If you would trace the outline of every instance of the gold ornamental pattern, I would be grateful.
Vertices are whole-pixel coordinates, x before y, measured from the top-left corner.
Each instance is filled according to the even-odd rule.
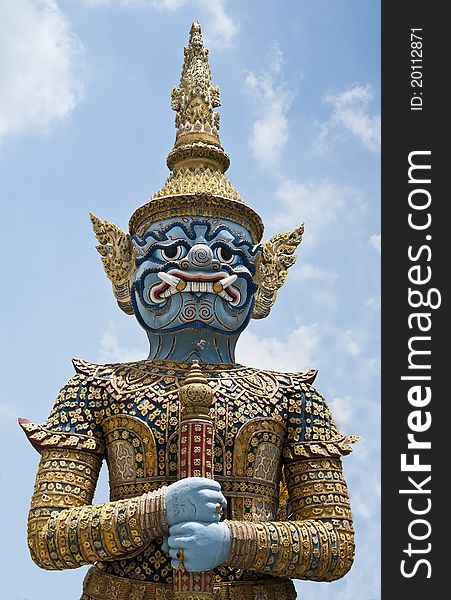
[[[194,166],[185,166],[180,168],[169,176],[163,187],[152,196],[152,200],[159,198],[186,195],[198,195],[202,193],[210,196],[228,198],[239,202],[243,202],[242,198],[222,172],[208,165],[200,165]],[[200,202],[198,214],[202,214],[202,203]]]
[[[179,394],[189,370],[188,363],[165,361],[141,361],[126,364],[98,365],[77,359],[74,363],[77,372],[60,393],[48,420],[42,425],[25,425],[24,430],[42,454],[29,522],[29,543],[36,560],[47,568],[68,568],[95,562],[103,573],[114,578],[136,579],[154,587],[149,594],[161,593],[173,581],[170,560],[161,548],[164,525],[163,488],[177,479],[178,429],[181,417]],[[354,437],[341,435],[337,430],[326,402],[312,385],[316,373],[281,373],[234,365],[202,364],[202,370],[213,401],[209,414],[215,430],[214,472],[228,502],[226,515],[233,541],[229,564],[216,569],[217,582],[225,585],[255,581],[256,576],[287,577],[329,580],[342,576],[352,563],[353,549],[352,522],[346,485],[342,475],[340,457],[350,452]],[[92,499],[105,448],[110,477],[111,502],[92,505]],[[70,449],[61,446],[69,439],[91,442],[92,450]],[[48,446],[39,445],[39,433]]]

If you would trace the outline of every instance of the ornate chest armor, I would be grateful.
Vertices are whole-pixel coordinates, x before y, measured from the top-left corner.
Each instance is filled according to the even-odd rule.
[[[95,525],[108,518],[108,510],[96,507],[123,503],[122,511],[131,511],[127,503],[173,482],[177,479],[177,429],[179,421],[178,391],[186,374],[188,364],[165,361],[144,361],[136,363],[102,366],[75,359],[76,374],[61,391],[49,418],[42,426],[21,422],[30,440],[42,452],[42,458],[30,514],[30,546],[38,563],[49,561],[50,568],[72,567],[96,561],[98,569],[115,576],[164,584],[172,583],[172,571],[169,559],[161,549],[161,536],[144,545],[139,532],[120,527],[121,509],[115,507],[110,526],[117,529],[109,538],[97,532]],[[226,518],[239,522],[257,524],[312,519],[338,526],[344,541],[344,552],[332,547],[328,538],[306,536],[310,545],[317,539],[302,567],[310,577],[327,563],[331,579],[349,568],[353,556],[352,527],[346,486],[341,473],[340,456],[349,453],[352,438],[339,435],[324,400],[312,385],[316,372],[286,374],[259,370],[238,365],[204,365],[203,369],[214,392],[215,401],[212,411],[215,433],[214,471],[228,502]],[[76,514],[67,508],[87,505],[92,499],[103,455],[108,463],[111,504],[89,506],[90,512],[78,509]],[[219,567],[216,571],[218,581],[254,580],[254,570]],[[60,511],[65,514],[62,523],[48,526],[44,540],[33,535],[39,521],[49,516],[54,519]],[[292,544],[284,550],[293,558],[302,556],[301,544]],[[263,563],[261,570],[271,576],[273,570]],[[263,539],[265,551],[272,545]],[[278,550],[271,561],[277,565]]]

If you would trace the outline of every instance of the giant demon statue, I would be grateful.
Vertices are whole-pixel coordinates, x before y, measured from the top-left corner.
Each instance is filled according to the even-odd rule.
[[[104,267],[121,310],[135,316],[147,334],[150,347],[148,359],[133,363],[100,365],[74,359],[75,374],[61,390],[48,419],[40,426],[21,418],[21,426],[41,457],[28,523],[28,542],[33,560],[44,569],[67,569],[93,564],[85,577],[82,600],[166,600],[173,599],[288,600],[296,597],[292,579],[330,581],[344,576],[353,562],[353,532],[347,488],[342,474],[341,456],[349,453],[354,437],[339,435],[325,400],[312,385],[317,372],[279,373],[236,364],[234,346],[251,318],[266,318],[295,258],[293,252],[301,241],[303,226],[260,243],[264,227],[258,214],[246,205],[224,175],[230,161],[219,142],[219,88],[212,85],[208,57],[198,22],[192,24],[179,87],[172,90],[172,107],[176,113],[176,142],[166,161],[171,173],[163,187],[131,215],[128,235],[115,225],[90,215]],[[91,504],[103,457],[109,468],[110,502]]]

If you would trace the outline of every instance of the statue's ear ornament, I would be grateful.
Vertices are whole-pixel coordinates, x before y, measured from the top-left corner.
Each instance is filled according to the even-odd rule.
[[[120,308],[127,314],[133,314],[133,310],[131,293],[132,283],[132,277],[135,267],[135,263],[136,253],[129,235],[116,225],[107,221],[103,221],[90,212],[90,217],[95,235],[100,244],[96,248],[101,256],[102,263],[107,276],[112,284],[114,295]]]
[[[257,260],[257,267],[255,279],[258,285],[258,289],[255,295],[255,300],[252,318],[259,319],[264,318],[268,316],[272,307],[275,302],[278,290],[284,283],[289,269],[296,261],[297,256],[293,253],[301,242],[304,229],[304,224],[299,225],[301,226],[291,232],[281,233],[271,236],[268,240],[261,245],[261,253]]]

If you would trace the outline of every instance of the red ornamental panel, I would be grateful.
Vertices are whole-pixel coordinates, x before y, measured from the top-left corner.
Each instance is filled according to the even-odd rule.
[[[214,577],[214,572],[190,573],[186,571],[178,570],[174,572],[174,589],[177,594],[183,594],[183,597],[190,600],[193,598],[208,598],[213,589]]]
[[[192,477],[202,477],[213,478],[213,427],[211,423],[199,420],[194,420],[188,422],[182,423],[180,428],[179,461],[179,478]]]
[[[181,423],[180,428],[179,451],[179,478],[194,477],[202,477],[213,478],[213,424],[202,420],[191,420]],[[190,594],[185,598],[209,598],[213,588],[214,572],[192,573],[182,570],[175,570],[174,575],[174,591],[178,594]]]

